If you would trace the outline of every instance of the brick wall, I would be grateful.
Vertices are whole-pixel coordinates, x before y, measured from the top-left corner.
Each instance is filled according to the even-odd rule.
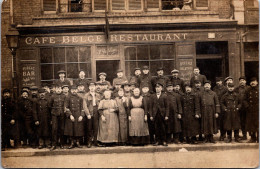
[[[231,0],[218,0],[219,17],[219,18],[223,19],[227,19],[230,18],[231,14],[230,1]]]

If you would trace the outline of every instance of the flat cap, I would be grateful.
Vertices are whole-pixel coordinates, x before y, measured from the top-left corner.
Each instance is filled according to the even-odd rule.
[[[194,83],[197,84],[201,83],[201,81],[199,80],[194,80]]]
[[[138,70],[142,70],[138,67],[137,66],[134,70],[134,71]]]
[[[210,84],[211,86],[211,81],[209,80],[207,80],[204,82],[204,86],[206,84]]]
[[[163,87],[163,84],[159,82],[157,82],[156,85],[156,87],[160,87],[159,86]]]
[[[27,90],[23,90],[22,89],[21,94],[25,92],[29,94],[29,91]]]
[[[159,67],[158,66],[157,71],[164,70],[163,67]]]
[[[117,73],[122,72],[124,71],[121,69],[119,69],[118,68]]]
[[[66,84],[61,87],[63,88],[68,87],[69,89],[69,85],[66,85]]]
[[[38,87],[36,86],[31,86],[30,89],[33,90],[38,90]]]
[[[59,74],[63,73],[66,74],[65,70],[59,70],[58,73]]]
[[[108,75],[104,72],[101,72],[100,71],[99,76],[103,75],[106,76]]]
[[[175,69],[174,69],[170,72],[173,73],[179,73],[179,70]]]
[[[239,79],[240,82],[241,79],[246,80],[246,77],[245,76],[241,76]]]
[[[256,77],[252,77],[250,80],[250,82],[255,81],[257,81],[257,78]]]
[[[221,77],[216,77],[216,82],[221,81],[223,81],[223,78]]]
[[[45,93],[45,89],[41,88],[38,90],[38,93]]]
[[[143,70],[149,70],[149,66],[143,66]]]
[[[229,76],[227,77],[226,77],[224,81],[226,82],[228,79],[232,79],[233,81],[233,77]]]
[[[22,87],[22,90],[26,90],[29,91],[30,89],[30,87],[26,86]]]
[[[94,81],[90,81],[92,82],[89,82],[89,86],[94,85],[94,86],[100,83],[97,82],[96,84]]]
[[[172,86],[174,85],[170,82],[169,81],[166,85],[166,87]]]
[[[10,93],[10,89],[5,89],[4,88],[3,93]]]

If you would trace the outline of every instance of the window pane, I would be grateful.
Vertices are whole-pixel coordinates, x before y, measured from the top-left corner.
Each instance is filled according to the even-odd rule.
[[[159,8],[159,0],[147,0],[147,7],[151,9],[154,8]]]
[[[137,63],[137,67],[138,67],[142,69],[144,65],[145,66],[149,66],[149,61],[140,61],[138,62]]]
[[[141,0],[129,0],[129,10],[141,10]]]
[[[46,11],[56,11],[56,0],[43,0],[43,10]]]
[[[87,78],[91,78],[92,77],[91,74],[91,64],[89,63],[81,63],[80,65],[80,69],[83,69],[85,72]]]
[[[137,59],[140,60],[149,60],[148,46],[146,45],[139,45],[141,46],[137,46]]]
[[[55,79],[58,79],[59,78],[58,73],[59,70],[65,70],[65,64],[54,64],[54,75]]]
[[[79,47],[79,62],[90,62],[91,60],[91,48],[89,47]]]
[[[160,48],[160,55],[162,59],[174,59],[174,49],[173,45],[161,45]]]
[[[47,65],[41,65],[41,78],[42,80],[46,80],[53,79],[53,65],[49,64]]]
[[[82,2],[83,4],[82,0],[69,0],[69,4],[70,12],[82,12]]]
[[[126,48],[125,49],[125,60],[136,60],[136,47],[128,47]]]
[[[165,10],[171,10],[175,8],[177,8],[181,9],[183,6],[183,1],[185,0],[162,0],[162,9]]]
[[[78,68],[78,64],[76,63],[70,63],[72,64],[67,64],[67,78],[74,78],[72,79],[78,78],[78,73],[79,69]]]
[[[41,47],[40,52],[41,63],[52,63],[52,49],[50,48],[42,48]]]
[[[174,62],[172,59],[171,61],[167,60],[169,61],[164,61],[162,62],[164,70],[164,75],[170,75],[171,73],[170,74],[171,70],[173,70],[175,66],[174,67]]]
[[[112,10],[125,10],[125,0],[112,0]]]
[[[156,72],[158,67],[162,67],[161,61],[151,61],[150,64],[150,71],[153,76],[157,75],[157,73]]]
[[[208,0],[196,0],[196,7],[208,7]]]
[[[156,59],[160,59],[160,46],[158,45],[150,45],[150,58],[151,60]]]
[[[65,48],[63,47],[61,48],[53,48],[54,62],[55,63],[64,63],[65,61]]]
[[[106,8],[106,0],[94,0],[94,10],[105,10]]]
[[[69,62],[78,62],[78,51],[76,47],[67,47],[66,50],[66,61]]]
[[[126,74],[127,78],[130,78],[133,74],[134,68],[137,67],[137,62],[135,61],[130,61],[126,62],[125,66],[126,70]]]

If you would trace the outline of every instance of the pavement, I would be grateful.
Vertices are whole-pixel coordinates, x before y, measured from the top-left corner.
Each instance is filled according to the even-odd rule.
[[[144,153],[167,152],[175,152],[198,151],[214,151],[218,150],[222,151],[227,150],[252,149],[259,150],[259,143],[238,143],[234,142],[230,143],[220,142],[215,143],[217,144],[207,143],[203,143],[194,145],[188,144],[169,144],[168,147],[160,146],[146,145],[148,146],[126,146],[104,147],[94,147],[88,148],[85,146],[82,148],[66,149],[61,149],[57,148],[56,150],[52,151],[46,148],[44,149],[23,148],[11,149],[7,149],[1,152],[2,157],[23,157],[42,156],[65,155],[70,155],[93,154],[110,154],[114,153],[118,154],[127,153]]]

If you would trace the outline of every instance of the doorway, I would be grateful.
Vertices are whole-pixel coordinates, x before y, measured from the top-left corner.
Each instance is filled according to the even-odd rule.
[[[257,61],[252,61],[248,62],[245,62],[245,75],[247,80],[248,86],[250,82],[250,80],[252,77],[256,77],[258,80],[259,72],[259,62]]]
[[[110,82],[112,84],[113,79],[116,77],[116,73],[119,68],[120,60],[97,60],[96,63],[97,82],[99,79],[98,75],[100,72],[104,72],[108,75],[107,76],[106,80]]]

